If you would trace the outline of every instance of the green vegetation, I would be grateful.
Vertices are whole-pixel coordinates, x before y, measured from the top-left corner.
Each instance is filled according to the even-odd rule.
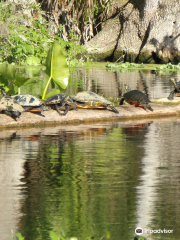
[[[144,68],[144,67],[143,63],[139,64],[126,62],[124,63],[125,62],[122,62],[118,63],[110,63],[106,65],[106,68],[109,69],[119,69],[124,68],[128,69],[126,68],[130,69],[133,68],[131,69],[138,68]]]
[[[64,240],[76,240],[78,239],[74,237],[72,238],[67,238],[65,237],[63,232],[59,235],[57,235],[52,231],[51,230],[49,235],[51,240],[61,240],[59,239]],[[18,240],[25,240],[25,238],[20,234],[22,233],[17,233],[16,236]],[[15,240],[15,238],[12,239]]]
[[[67,65],[66,59],[62,52],[60,44],[56,41],[55,41],[52,47],[49,49],[48,54],[46,60],[46,73],[48,74],[49,78],[49,79],[46,85],[42,98],[44,101],[48,87],[51,81],[54,89],[56,83],[59,88],[60,92],[61,90],[65,90],[68,84],[69,76],[69,68]],[[56,92],[52,91],[48,96],[49,97],[55,94],[57,94],[57,90]]]
[[[6,61],[10,63],[30,65],[35,65],[44,64],[47,54],[48,49],[52,46],[52,43],[56,40],[60,42],[63,51],[70,65],[74,65],[79,61],[74,59],[80,52],[82,57],[86,60],[83,47],[79,46],[72,42],[64,41],[58,34],[60,33],[54,34],[54,33],[49,23],[42,16],[42,11],[39,4],[35,4],[29,3],[26,4],[26,9],[23,9],[25,6],[21,4],[9,3],[2,1],[0,3],[0,62]],[[71,35],[73,36],[73,32]]]
[[[22,233],[17,233],[16,236],[18,240],[24,240],[24,237],[20,234]],[[15,238],[12,239],[15,240]]]
[[[44,72],[44,76],[43,81],[39,79],[40,72],[40,68],[39,67],[39,72],[37,67],[34,70],[38,72],[37,73],[38,77],[28,77],[28,74],[22,74],[22,71],[17,71],[20,70],[20,69],[13,65],[6,63],[0,64],[0,70],[1,74],[0,77],[1,85],[0,83],[0,88],[9,95],[16,94],[16,93],[20,94],[20,89],[22,86],[26,86],[31,85],[31,92],[34,87],[34,91],[40,84],[42,90],[40,94],[41,95],[43,100],[45,99],[47,90],[50,83],[51,83],[51,87],[56,90],[54,90],[50,92],[48,97],[57,93],[59,93],[64,90],[65,90],[68,84],[69,78],[69,68],[67,64],[66,57],[63,55],[62,50],[60,44],[56,41],[55,41],[52,47],[49,49],[48,54],[46,58],[46,75]],[[44,90],[42,87],[45,84]],[[31,70],[33,70],[32,67]],[[57,85],[58,89],[56,87]]]
[[[158,71],[160,71],[165,70],[163,71],[170,70],[180,70],[180,62],[178,65],[174,65],[171,63],[167,63],[169,64],[163,64],[156,66],[155,70]]]
[[[53,231],[50,231],[49,235],[51,240],[79,240],[75,237],[67,238],[63,232],[62,230],[60,235],[56,235]],[[20,234],[22,233],[17,233],[16,236],[18,240],[22,240],[26,239]],[[109,232],[107,232],[107,236],[105,237],[110,238],[110,236]],[[90,240],[93,238],[89,237],[84,240]],[[14,237],[13,240],[15,240]]]
[[[139,69],[137,68],[152,69],[158,71],[176,70],[180,70],[180,63],[177,65],[173,65],[172,63],[164,64],[145,64],[141,63],[141,64],[125,62],[126,63],[122,62],[119,62],[121,63],[110,63],[106,64],[105,68],[106,67],[108,69]]]
[[[22,7],[20,4],[16,5],[12,3],[6,4],[3,0],[0,3],[1,12],[0,10],[0,46],[1,46],[0,50],[1,62],[6,61],[10,63],[14,62],[18,64],[33,64],[33,65],[42,63],[46,57],[46,53],[53,39],[50,35],[47,27],[48,23],[40,16],[37,18],[31,17],[30,19],[28,15],[21,15],[17,14],[17,9]],[[40,8],[39,4],[35,5],[29,4],[28,8],[32,10],[34,14],[38,14],[40,12]]]

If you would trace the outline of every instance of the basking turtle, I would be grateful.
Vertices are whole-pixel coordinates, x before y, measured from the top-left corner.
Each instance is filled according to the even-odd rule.
[[[77,104],[74,102],[73,101],[71,97],[67,95],[61,94],[57,94],[55,95],[54,95],[45,100],[44,104],[47,106],[52,106],[50,107],[54,109],[61,115],[66,115],[69,110],[72,109],[76,109]],[[60,110],[63,111],[65,112],[63,113],[61,113]]]
[[[42,112],[42,111],[47,110],[47,106],[46,108],[43,103],[40,99],[33,95],[27,94],[20,94],[18,95],[13,95],[12,98],[20,105],[24,108],[24,111],[27,111],[39,114],[42,116],[45,116],[41,114],[43,113]]]
[[[109,107],[116,113],[120,113],[119,112],[116,108],[112,106],[111,102],[110,102],[101,96],[93,92],[87,91],[83,91],[74,95],[72,98],[77,104],[77,108],[89,108],[93,109],[98,108],[104,108],[102,109]]]
[[[21,114],[24,110],[23,107],[18,104],[15,100],[8,96],[5,96],[0,99],[0,112],[12,117],[16,122],[18,117],[19,118]]]
[[[174,99],[174,95],[179,96],[180,96],[180,80],[178,83],[174,78],[170,78],[170,80],[173,84],[175,89],[169,94],[168,98],[169,100],[173,100]]]
[[[141,107],[145,109],[146,111],[147,109],[147,108],[152,111],[153,111],[153,110],[149,104],[149,102],[151,102],[146,95],[142,92],[138,90],[131,90],[128,86],[128,85],[124,84],[125,88],[128,92],[123,95],[123,97],[120,102],[120,105],[123,105],[124,100],[130,104],[136,107]]]

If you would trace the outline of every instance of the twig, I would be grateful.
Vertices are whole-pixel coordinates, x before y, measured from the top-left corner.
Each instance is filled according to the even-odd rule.
[[[15,45],[10,42],[7,38],[5,38],[8,43],[13,47],[15,47]]]
[[[124,60],[125,54],[120,57],[120,58],[115,61],[115,63],[119,62],[120,60],[123,61]],[[122,60],[121,60],[122,59]]]
[[[105,235],[101,237],[100,240],[102,240],[105,236]]]

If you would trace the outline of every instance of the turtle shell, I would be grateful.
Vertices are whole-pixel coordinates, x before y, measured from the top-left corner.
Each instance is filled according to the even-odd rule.
[[[69,110],[72,109],[76,109],[77,105],[76,102],[74,102],[70,96],[62,94],[58,94],[54,95],[48,98],[44,103],[46,106],[52,106],[50,107],[54,109],[61,115],[66,115]],[[62,113],[58,110],[61,110],[65,112],[63,113]]]
[[[142,92],[138,90],[132,90],[128,92],[123,95],[125,101],[134,106],[139,107],[143,107],[144,109],[149,108],[152,112],[152,109],[149,104],[149,102],[151,102],[147,96]]]
[[[23,112],[24,110],[22,106],[18,104],[15,100],[8,96],[5,96],[1,98],[0,103],[0,111],[4,110],[10,112],[14,111],[17,112]]]
[[[124,97],[125,101],[133,105],[137,105],[148,104],[150,101],[146,95],[142,92],[138,90],[132,90],[124,94]]]
[[[0,112],[12,117],[13,119],[17,121],[17,118],[20,117],[21,113],[22,112],[24,111],[23,107],[20,105],[10,97],[8,96],[3,96],[5,97],[1,98],[0,103]]]
[[[72,97],[73,100],[77,102],[77,107],[82,108],[107,108],[109,106],[114,112],[119,113],[118,110],[117,110],[112,106],[111,102],[110,102],[103,97],[93,92],[87,91],[83,91],[76,94]]]
[[[21,94],[17,95],[13,95],[12,98],[20,105],[24,107],[28,106],[32,107],[41,106],[43,103],[40,99],[33,95],[29,94]]]
[[[59,104],[63,102],[67,102],[68,104],[69,96],[67,95],[59,94],[55,94],[57,95],[54,95],[45,100],[44,104],[47,105]]]
[[[46,105],[57,105],[61,106],[61,108],[62,110],[63,106],[68,105],[72,108],[76,108],[77,105],[75,101],[74,103],[72,99],[70,96],[62,94],[57,94],[55,95],[54,95],[48,98],[44,103]]]

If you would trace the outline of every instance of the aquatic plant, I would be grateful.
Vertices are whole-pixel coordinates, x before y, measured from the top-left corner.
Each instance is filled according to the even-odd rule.
[[[38,77],[29,77],[24,74],[22,76],[22,71],[17,71],[19,70],[16,66],[6,63],[0,64],[0,80],[1,84],[0,85],[0,89],[4,90],[8,95],[12,95],[17,93],[17,89],[18,90],[18,94],[20,94],[20,87],[30,84],[32,85],[31,91],[33,87],[33,85],[36,90],[37,86],[41,85],[45,83],[45,87],[43,92],[41,96],[42,96],[43,101],[45,99],[47,90],[51,82],[51,87],[55,89],[46,96],[49,97],[52,95],[59,93],[64,90],[65,90],[68,84],[69,78],[69,68],[67,64],[66,58],[62,52],[61,44],[56,41],[55,41],[52,46],[49,50],[46,59],[46,70],[45,72],[46,74],[42,82]],[[40,71],[41,68],[34,68],[34,71]],[[31,68],[31,71],[33,71],[33,68]]]
[[[126,63],[122,62],[119,62],[121,63],[110,63],[106,65],[106,68],[109,69],[125,69],[123,68],[127,69],[128,67],[128,69],[133,68],[142,68],[144,67],[143,63],[139,64],[135,63],[124,62]]]
[[[169,64],[162,64],[155,67],[155,70],[158,71],[162,71],[165,70],[163,71],[170,70],[180,70],[180,63],[176,64],[178,65],[174,65],[171,63],[167,63]]]
[[[66,59],[62,52],[60,44],[56,41],[55,41],[52,47],[49,49],[46,60],[46,73],[48,74],[49,78],[49,79],[46,85],[42,98],[44,101],[46,94],[47,90],[50,83],[51,82],[54,88],[56,83],[59,89],[58,93],[59,92],[62,90],[65,90],[68,84],[69,76],[69,68],[67,65]],[[57,90],[56,92],[52,91],[54,92],[49,93],[48,97],[49,97],[57,93]]]

